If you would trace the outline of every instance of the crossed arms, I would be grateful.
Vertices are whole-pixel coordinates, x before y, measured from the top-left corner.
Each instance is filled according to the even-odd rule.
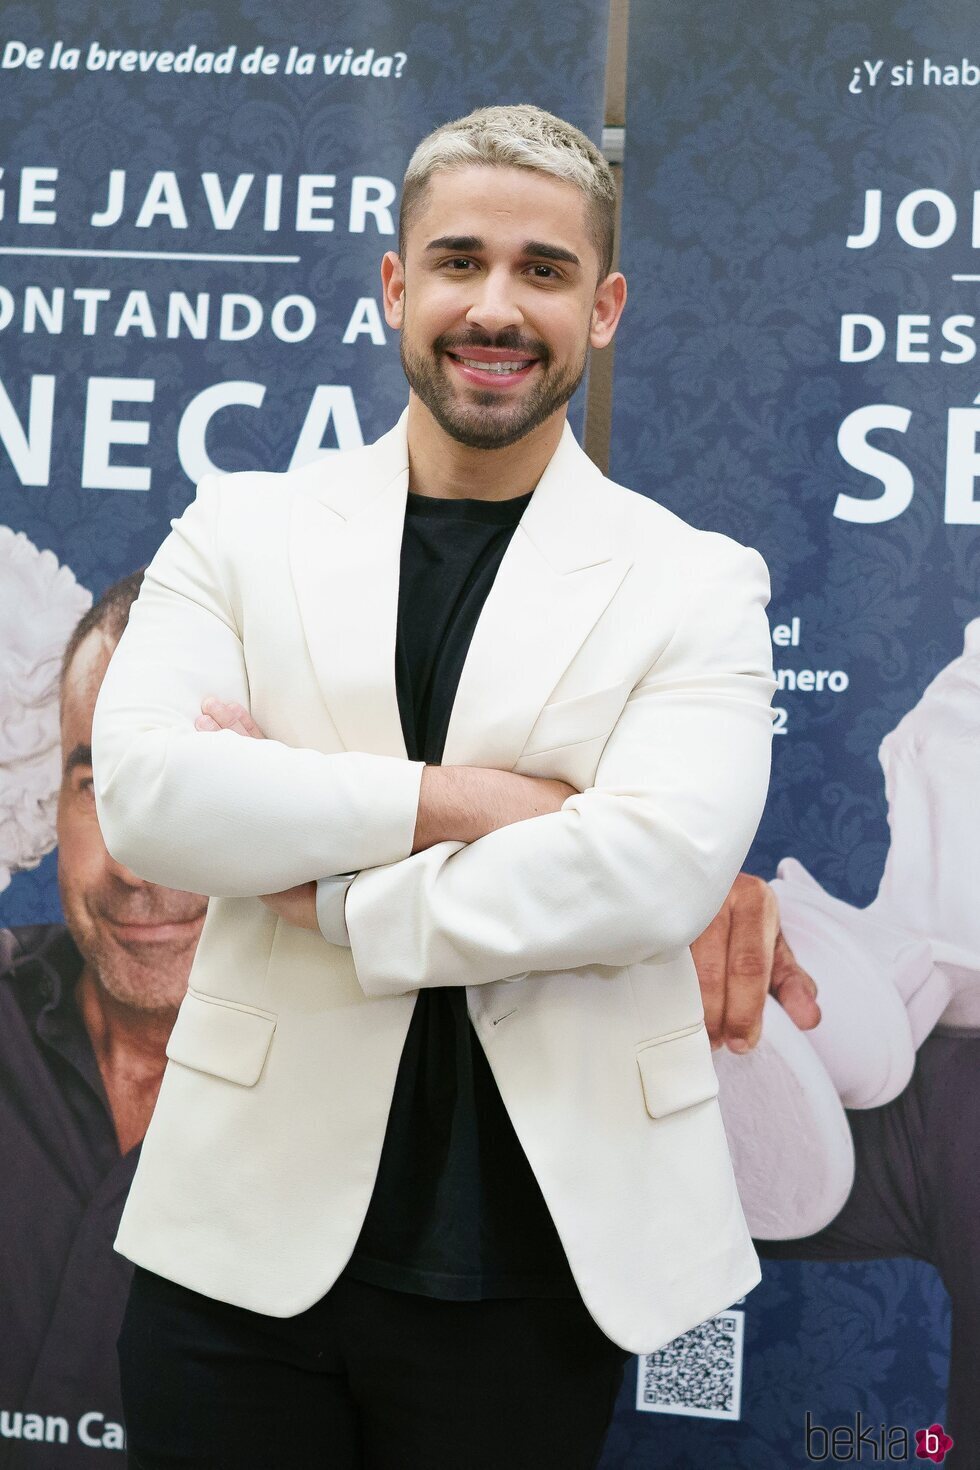
[[[415,851],[423,763],[357,752],[330,754],[222,731],[204,735],[193,726],[203,698],[212,690],[248,709],[250,700],[242,639],[218,572],[215,530],[220,486],[209,478],[154,557],[100,690],[93,723],[93,772],[98,816],[109,852],[148,881],[216,896],[256,896],[357,869],[345,906],[357,978],[368,995],[395,994],[425,986],[483,983],[532,970],[559,970],[589,964],[621,965],[677,950],[697,937],[720,907],[756,830],[768,784],[772,689],[765,566],[757,554],[714,536],[688,582],[688,599],[669,644],[636,685],[601,754],[593,786],[530,820],[513,820],[473,840],[439,840]]]
[[[469,843],[502,826],[559,809],[576,788],[560,780],[522,775],[492,768],[425,765],[422,771],[413,852],[417,852],[442,841]],[[260,896],[261,901],[289,923],[320,931],[333,944],[351,947],[343,906],[354,873],[343,873],[304,883],[282,892]],[[203,732],[229,730],[249,738],[267,738],[245,707],[210,696],[204,700],[194,726]]]

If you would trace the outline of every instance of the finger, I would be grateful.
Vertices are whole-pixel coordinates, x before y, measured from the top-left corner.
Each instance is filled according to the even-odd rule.
[[[242,707],[219,700],[212,695],[202,701],[202,711],[214,720],[219,729],[224,729],[244,735],[248,733],[242,724],[238,712]]]
[[[220,727],[211,716],[201,714],[195,720],[195,728],[204,731],[211,731],[218,730]]]
[[[735,900],[732,905],[727,957],[724,1026],[724,1039],[732,1051],[743,1052],[755,1047],[761,1034],[764,1004],[770,985],[776,941],[778,937],[778,908],[770,887],[761,880],[743,874],[743,881],[735,891]]]
[[[249,712],[239,703],[218,700],[215,696],[208,696],[202,703],[202,710],[212,716],[217,722],[220,728],[228,729],[234,732],[254,738],[265,738],[264,734],[252,718]]]
[[[228,727],[234,729],[239,733],[251,736],[261,733],[247,709],[238,702],[225,702],[224,706],[230,722]]]
[[[730,919],[727,901],[707,929],[691,946],[700,986],[706,1027],[713,1050],[722,1044],[728,940]]]
[[[213,718],[220,728],[225,728],[230,720],[229,705],[210,694],[201,701],[201,712]]]
[[[245,733],[252,738],[264,739],[265,735],[248,711],[243,710],[239,717],[241,722],[244,727]]]
[[[813,978],[798,963],[785,937],[780,933],[777,939],[771,986],[772,993],[799,1029],[811,1029],[820,1023],[822,1013],[817,1000],[817,987]]]

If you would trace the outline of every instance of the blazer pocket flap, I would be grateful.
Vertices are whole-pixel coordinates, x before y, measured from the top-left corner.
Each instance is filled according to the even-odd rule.
[[[624,683],[618,683],[571,698],[554,702],[544,706],[527,739],[522,754],[527,755],[568,744],[583,742],[609,733],[627,701],[630,691]]]
[[[719,1080],[715,1070],[705,1028],[703,1022],[692,1030],[648,1044],[636,1052],[646,1109],[651,1117],[659,1118],[715,1097],[719,1090]]]
[[[276,1025],[276,1014],[187,990],[166,1047],[166,1057],[183,1065],[247,1087],[253,1086],[260,1076]]]

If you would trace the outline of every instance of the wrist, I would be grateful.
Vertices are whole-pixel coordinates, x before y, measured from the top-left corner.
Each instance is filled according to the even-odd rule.
[[[443,841],[460,841],[469,843],[486,834],[494,825],[490,814],[492,777],[502,774],[477,767],[426,765],[423,769],[413,853]]]
[[[428,848],[444,838],[442,831],[446,816],[446,795],[445,790],[446,770],[440,766],[424,764],[421,777],[415,832],[412,853]]]

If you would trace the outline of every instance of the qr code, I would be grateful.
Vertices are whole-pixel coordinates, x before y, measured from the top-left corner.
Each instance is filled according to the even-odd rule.
[[[656,1352],[638,1356],[636,1407],[640,1411],[737,1420],[740,1416],[744,1312],[730,1310],[710,1318],[668,1343]]]

